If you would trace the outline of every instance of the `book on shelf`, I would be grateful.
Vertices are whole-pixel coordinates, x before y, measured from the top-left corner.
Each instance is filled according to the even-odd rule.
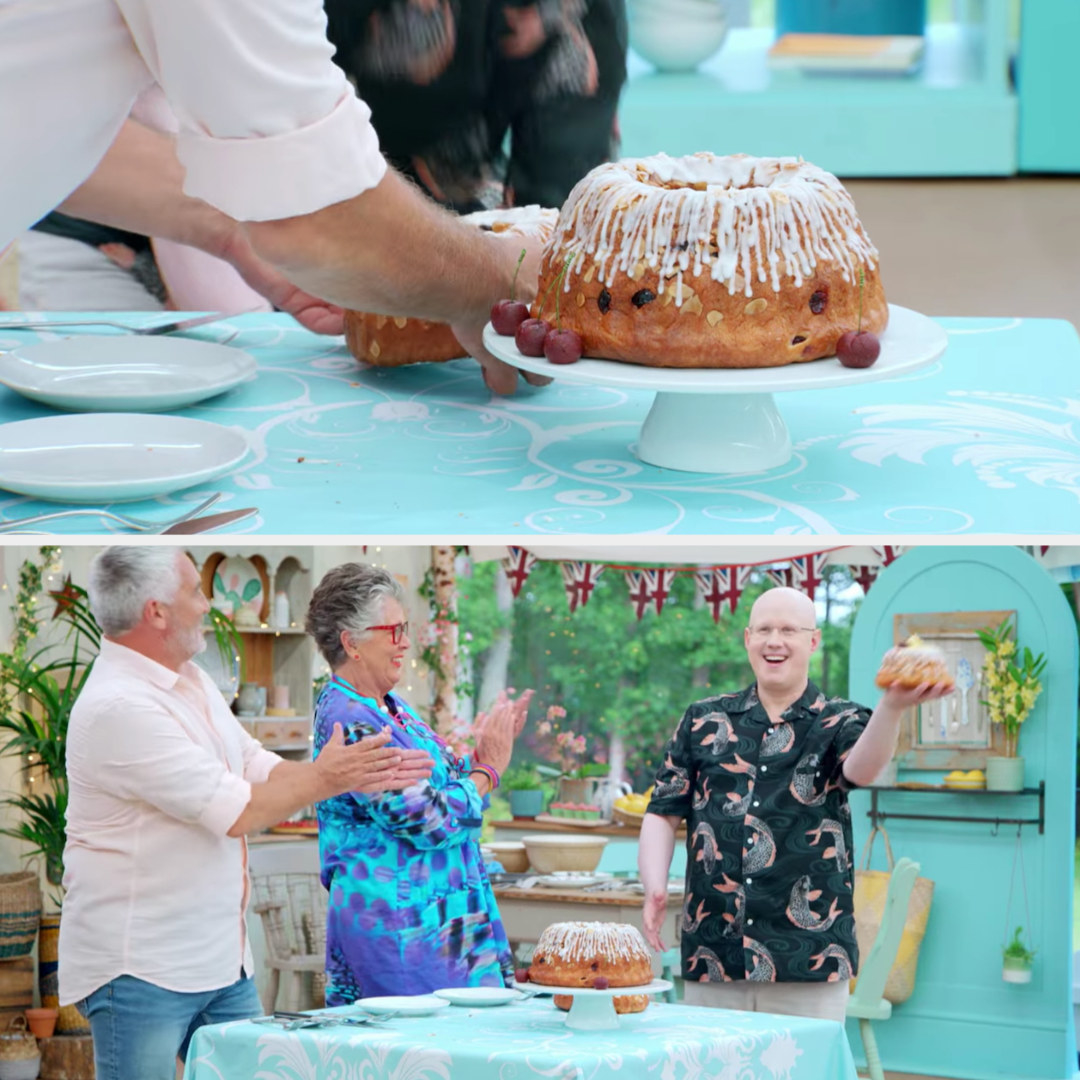
[[[879,36],[807,33],[789,33],[780,36],[769,50],[769,65],[775,68],[794,68],[810,71],[824,71],[842,73],[907,73],[917,66],[923,56],[924,38],[920,36],[892,35]]]

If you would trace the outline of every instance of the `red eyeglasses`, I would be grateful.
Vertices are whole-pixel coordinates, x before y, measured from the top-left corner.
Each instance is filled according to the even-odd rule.
[[[396,645],[400,643],[402,639],[408,635],[409,627],[409,623],[406,621],[395,624],[369,626],[364,629],[371,630],[384,630],[390,632],[392,644]]]

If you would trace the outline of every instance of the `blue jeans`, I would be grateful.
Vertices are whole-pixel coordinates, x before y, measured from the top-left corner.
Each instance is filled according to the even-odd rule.
[[[102,986],[79,1004],[79,1009],[89,1021],[93,1038],[96,1079],[105,1080],[175,1080],[177,1057],[185,1058],[192,1034],[198,1027],[262,1015],[262,1009],[252,978],[242,978],[230,986],[216,990],[193,993],[171,991],[128,975],[122,975]]]

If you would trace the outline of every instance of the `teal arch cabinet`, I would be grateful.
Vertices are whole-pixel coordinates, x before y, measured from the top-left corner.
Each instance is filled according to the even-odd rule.
[[[1080,41],[1080,4],[1075,0],[1027,0],[1022,4],[1020,47],[1017,62],[1017,82],[1020,108],[1019,167],[1022,172],[1049,172],[1080,173],[1080,66],[1077,62],[1077,48]]]
[[[879,576],[858,613],[851,646],[851,698],[872,705],[880,695],[873,682],[882,654],[893,642],[894,615],[901,613],[1016,610],[1020,642],[1049,657],[1043,692],[1021,732],[1020,751],[1026,762],[1025,787],[1037,790],[1045,782],[1045,830],[1032,823],[1021,827],[1031,932],[1038,951],[1030,985],[1010,985],[1001,979],[1001,954],[1018,827],[974,822],[887,819],[895,855],[915,858],[936,885],[914,993],[877,1032],[882,1059],[889,1070],[992,1080],[1064,1080],[1078,1075],[1071,995],[1073,859],[1077,729],[1078,649],[1074,616],[1057,583],[1019,547],[920,547],[906,553]],[[1035,796],[889,791],[880,793],[881,805],[898,813],[1032,819],[1038,804]],[[867,837],[872,793],[860,790],[851,796],[856,857]],[[1011,924],[1027,923],[1017,881]],[[941,774],[901,771],[900,779],[937,783]],[[878,849],[873,866],[883,869],[883,854]]]

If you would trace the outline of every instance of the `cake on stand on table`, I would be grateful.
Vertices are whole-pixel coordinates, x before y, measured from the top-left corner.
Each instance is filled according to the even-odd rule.
[[[636,995],[655,995],[670,990],[673,984],[665,979],[655,978],[647,984],[639,986],[610,987],[603,989],[580,987],[544,986],[544,991],[553,992],[559,996],[573,996],[573,1002],[565,1021],[566,1027],[575,1030],[611,1030],[619,1027],[619,1019],[614,1002],[614,998]]]
[[[582,359],[572,364],[554,365],[544,357],[523,356],[512,337],[498,335],[490,324],[484,330],[484,346],[495,356],[518,368],[572,384],[656,392],[654,400],[642,426],[635,453],[645,463],[683,471],[710,473],[740,473],[761,471],[783,465],[792,455],[791,437],[773,395],[784,391],[825,390],[903,376],[934,362],[946,351],[947,334],[935,321],[909,309],[889,304],[889,323],[882,335],[880,357],[872,367],[857,369],[844,367],[835,357],[779,366],[735,369],[661,368],[600,359]]]

